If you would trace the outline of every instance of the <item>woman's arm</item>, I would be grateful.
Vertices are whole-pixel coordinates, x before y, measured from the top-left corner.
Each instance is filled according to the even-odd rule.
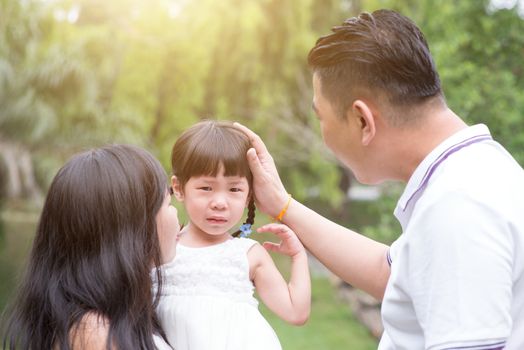
[[[304,246],[322,263],[335,274],[353,286],[362,289],[380,300],[383,296],[390,272],[390,268],[386,256],[388,248],[387,246],[334,223],[318,214],[295,200],[291,200],[287,210],[282,218],[283,222],[296,232]],[[258,135],[242,125],[235,123],[236,127],[243,131],[249,138],[254,148],[250,149],[247,154],[247,158],[254,177],[254,190],[259,210],[275,218],[286,205],[289,197],[280,179],[274,162],[265,145]]]
[[[275,234],[282,240],[279,244],[268,242],[264,243],[264,247],[268,250],[291,256],[291,273],[289,283],[286,282],[276,267],[268,252],[259,245],[253,246],[248,253],[248,258],[250,262],[250,273],[258,294],[266,306],[281,318],[291,324],[300,325],[304,324],[309,318],[311,301],[311,289],[307,253],[297,237],[287,226],[279,224],[269,224],[263,226],[256,231],[261,232],[270,232]]]

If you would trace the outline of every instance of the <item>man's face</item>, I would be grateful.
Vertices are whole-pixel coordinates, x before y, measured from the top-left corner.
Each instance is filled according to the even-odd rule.
[[[329,100],[322,95],[321,82],[317,73],[313,74],[313,88],[314,92],[313,103],[313,108],[320,123],[321,132],[325,144],[334,154],[339,160],[353,171],[358,179],[358,154],[360,147],[360,137],[358,131],[358,126],[351,116],[351,110],[345,115],[339,115],[334,107]]]

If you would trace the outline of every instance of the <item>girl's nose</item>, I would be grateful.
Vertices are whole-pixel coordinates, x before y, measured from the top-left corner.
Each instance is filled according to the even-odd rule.
[[[212,209],[218,210],[225,209],[227,205],[227,203],[224,197],[219,195],[216,195],[212,200],[211,205]]]

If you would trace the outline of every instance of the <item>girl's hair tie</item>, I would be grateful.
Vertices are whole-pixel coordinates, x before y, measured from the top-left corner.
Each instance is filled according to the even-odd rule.
[[[241,232],[239,236],[240,237],[247,238],[252,232],[251,227],[252,225],[248,223],[245,223],[241,225],[239,229]]]

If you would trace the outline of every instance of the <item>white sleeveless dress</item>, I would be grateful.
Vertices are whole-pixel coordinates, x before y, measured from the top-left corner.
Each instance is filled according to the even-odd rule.
[[[173,350],[171,346],[170,346],[165,342],[161,336],[154,334],[153,337],[153,339],[156,350]]]
[[[222,243],[202,248],[192,248],[178,244],[175,260],[162,266],[165,281],[157,311],[162,326],[171,345],[177,350],[281,350],[281,345],[274,331],[258,310],[258,302],[253,296],[254,286],[249,277],[249,265],[246,252],[257,242],[246,238],[233,238]]]

